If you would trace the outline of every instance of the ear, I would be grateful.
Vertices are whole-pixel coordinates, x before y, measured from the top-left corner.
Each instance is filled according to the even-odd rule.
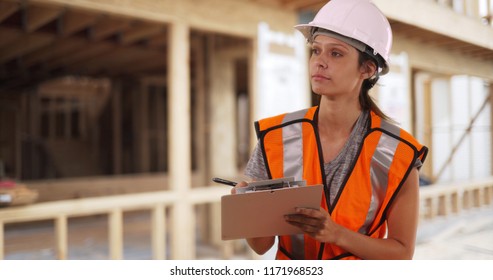
[[[362,76],[363,79],[368,79],[375,75],[377,70],[377,67],[375,63],[371,60],[367,60],[361,65],[360,70],[360,72]]]

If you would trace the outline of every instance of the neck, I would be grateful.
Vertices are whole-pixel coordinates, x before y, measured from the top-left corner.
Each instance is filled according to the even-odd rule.
[[[349,135],[362,110],[358,102],[343,101],[331,100],[323,95],[320,102],[318,117],[318,125],[319,129],[325,132],[330,131],[333,133],[341,133]]]

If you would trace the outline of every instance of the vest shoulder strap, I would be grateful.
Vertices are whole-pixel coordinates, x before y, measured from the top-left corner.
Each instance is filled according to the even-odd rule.
[[[310,108],[306,109],[299,110],[294,112],[286,113],[266,118],[260,120],[255,122],[255,130],[258,138],[259,138],[268,131],[274,129],[296,122],[304,120],[310,121],[314,121],[316,115],[318,110],[318,105]]]

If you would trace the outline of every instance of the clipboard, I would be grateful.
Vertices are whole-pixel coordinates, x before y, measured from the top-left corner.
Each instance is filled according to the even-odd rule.
[[[286,188],[245,193],[241,194],[227,195],[221,197],[221,218],[222,240],[227,240],[260,237],[295,234],[302,233],[300,229],[291,225],[285,221],[284,215],[294,213],[296,207],[302,207],[318,209],[321,204],[323,189],[323,184],[310,186]]]

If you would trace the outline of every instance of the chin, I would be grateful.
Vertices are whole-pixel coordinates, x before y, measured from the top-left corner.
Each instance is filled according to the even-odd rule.
[[[312,86],[312,92],[318,95],[323,95],[324,93],[324,91],[322,87],[314,86]]]
[[[319,88],[312,88],[312,92],[317,95],[321,96],[330,95],[330,92],[325,91],[327,90],[322,90]]]

